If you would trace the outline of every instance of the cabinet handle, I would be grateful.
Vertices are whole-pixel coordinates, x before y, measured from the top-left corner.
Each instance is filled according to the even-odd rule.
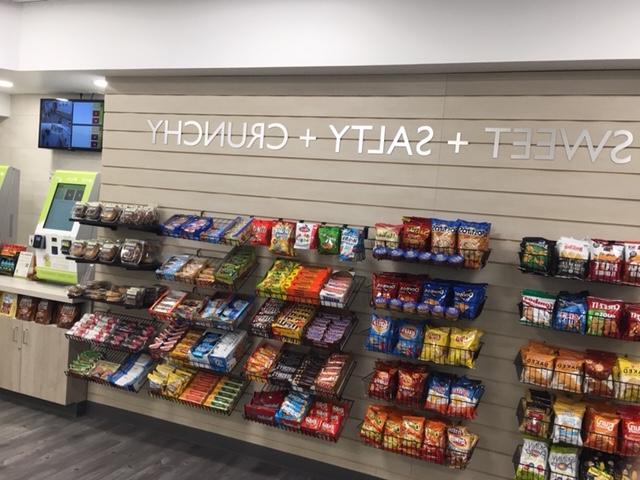
[[[22,340],[22,344],[24,345],[28,345],[28,329],[24,329],[23,331]]]
[[[14,343],[18,343],[19,331],[19,327],[15,326],[14,328],[13,326],[13,341]]]

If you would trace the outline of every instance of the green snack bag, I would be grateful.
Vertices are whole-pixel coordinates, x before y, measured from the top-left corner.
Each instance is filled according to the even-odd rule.
[[[333,255],[338,255],[340,250],[341,228],[337,226],[329,226],[321,225],[318,230],[318,251],[320,254]]]
[[[515,480],[545,480],[547,471],[547,461],[549,453],[549,447],[546,442],[530,438],[525,437],[524,442],[521,448],[519,463],[516,471]]]

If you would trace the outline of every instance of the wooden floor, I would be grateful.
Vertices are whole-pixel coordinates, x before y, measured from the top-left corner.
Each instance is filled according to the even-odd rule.
[[[283,466],[270,464],[256,458],[236,455],[227,450],[187,443],[153,431],[142,431],[133,426],[93,417],[66,418],[0,399],[0,479],[5,480],[104,480],[155,479],[241,480],[256,479],[313,480],[308,476],[299,474]]]

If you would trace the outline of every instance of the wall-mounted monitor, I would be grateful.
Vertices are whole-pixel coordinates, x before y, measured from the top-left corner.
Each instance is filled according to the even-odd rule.
[[[70,100],[57,98],[59,99],[41,99],[40,112],[39,139],[38,144],[40,148],[72,150],[102,151],[104,104],[103,100]]]

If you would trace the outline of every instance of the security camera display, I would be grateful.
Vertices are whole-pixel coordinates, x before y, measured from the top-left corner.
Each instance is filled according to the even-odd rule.
[[[104,103],[100,101],[70,100],[61,99],[41,99],[41,107],[39,137],[39,148],[92,150],[97,151],[102,150],[102,129],[104,110]]]

